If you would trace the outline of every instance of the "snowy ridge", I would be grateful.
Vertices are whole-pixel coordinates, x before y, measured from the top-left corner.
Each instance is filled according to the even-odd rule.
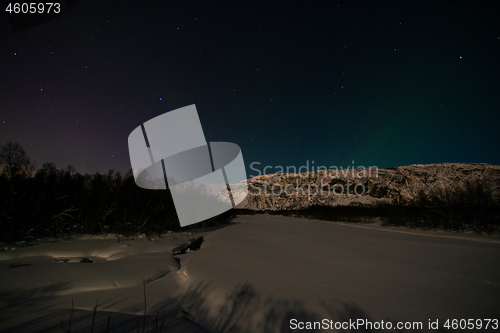
[[[331,170],[299,174],[271,174],[252,178],[248,180],[249,194],[246,201],[237,207],[258,210],[285,210],[305,208],[312,205],[328,205],[332,206],[353,204],[372,205],[380,201],[389,202],[396,200],[410,200],[416,197],[421,190],[428,194],[437,189],[445,189],[450,187],[463,185],[468,181],[474,182],[482,181],[496,199],[500,200],[500,166],[487,164],[442,163],[425,165],[419,164],[386,169],[371,170],[370,177],[367,170],[355,169],[346,172]],[[344,189],[344,193],[340,195],[334,194],[333,190],[336,185],[338,190],[341,185]],[[358,193],[364,192],[361,196],[353,192],[356,183]],[[348,180],[350,184],[349,195],[346,190]]]

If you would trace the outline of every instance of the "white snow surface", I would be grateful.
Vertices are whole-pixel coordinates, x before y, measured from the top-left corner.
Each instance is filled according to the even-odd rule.
[[[500,304],[500,242],[496,238],[431,231],[424,232],[367,225],[356,225],[265,215],[248,215],[235,218],[232,224],[216,230],[193,234],[183,233],[167,235],[154,241],[143,238],[118,242],[116,237],[100,237],[92,236],[66,241],[48,242],[34,246],[5,247],[0,254],[0,332],[68,332],[71,305],[73,300],[75,311],[71,324],[71,332],[90,332],[94,307],[98,301],[94,332],[106,332],[108,317],[116,332],[131,332],[142,331],[144,320],[149,324],[149,332],[157,317],[164,320],[163,332],[289,332],[291,319],[302,321],[365,319],[375,321],[423,321],[425,330],[428,320],[452,318],[497,318]],[[173,249],[202,234],[205,240],[200,250],[178,255],[171,254]],[[145,280],[147,314],[144,318],[144,287]]]
[[[115,332],[135,332],[138,322],[142,331],[144,308],[144,281],[146,287],[147,321],[151,326],[156,317],[156,311],[168,312],[168,318],[165,322],[163,332],[205,332],[199,326],[189,321],[190,316],[185,314],[175,299],[179,294],[180,281],[177,275],[180,266],[171,253],[174,248],[189,241],[193,237],[186,233],[174,234],[152,241],[145,238],[119,241],[116,236],[104,237],[89,236],[68,241],[60,241],[22,248],[9,248],[0,254],[0,330],[8,332],[68,332],[62,329],[61,320],[67,330],[69,326],[69,311],[73,300],[75,312],[72,322],[71,332],[90,332],[94,307],[98,304],[94,332],[106,332],[109,313],[114,321]]]

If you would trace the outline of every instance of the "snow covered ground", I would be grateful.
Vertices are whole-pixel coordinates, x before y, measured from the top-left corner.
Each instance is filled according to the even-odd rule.
[[[307,323],[326,319],[337,321],[364,319],[375,321],[421,321],[426,329],[429,319],[444,324],[446,319],[464,319],[499,318],[500,298],[500,241],[493,237],[455,234],[432,231],[424,232],[367,225],[356,225],[265,215],[235,217],[232,224],[220,229],[193,235],[185,233],[167,235],[155,241],[143,239],[117,241],[116,237],[90,237],[60,242],[49,242],[31,247],[6,248],[0,255],[0,329],[5,332],[64,332],[61,323],[68,329],[72,300],[75,310],[71,323],[71,332],[90,332],[94,308],[98,302],[93,332],[106,332],[109,319],[116,332],[135,332],[147,323],[152,333],[152,325],[159,327],[163,318],[162,332],[290,332],[290,320]],[[201,250],[175,255],[171,254],[173,249],[200,235],[205,237]],[[144,318],[144,285],[145,280],[147,314]]]
[[[171,253],[173,249],[188,242],[192,237],[186,233],[169,235],[156,241],[150,241],[146,239],[124,240],[118,242],[118,238],[114,236],[104,237],[92,236],[69,241],[48,243],[24,248],[10,249],[0,253],[0,326],[6,332],[67,332],[62,329],[61,319],[65,328],[69,329],[69,311],[74,303],[75,312],[71,321],[71,332],[90,332],[94,307],[98,304],[94,328],[94,332],[106,332],[108,325],[108,318],[111,313],[110,326],[115,328],[115,332],[135,332],[138,323],[142,332],[144,317],[144,281],[146,291],[147,321],[151,326],[156,319],[156,312],[159,311],[159,320],[164,319],[163,332],[203,332],[199,326],[190,322],[190,316],[184,313],[176,300],[184,282],[178,275],[180,264]]]

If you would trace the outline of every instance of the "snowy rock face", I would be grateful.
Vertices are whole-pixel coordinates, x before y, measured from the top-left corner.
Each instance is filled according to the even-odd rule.
[[[326,170],[297,174],[275,174],[259,176],[248,180],[249,195],[237,208],[243,208],[257,210],[286,210],[301,209],[314,205],[372,205],[382,201],[388,203],[397,201],[408,202],[415,198],[422,191],[427,195],[434,192],[463,186],[468,182],[476,183],[480,180],[487,190],[491,191],[495,200],[500,200],[500,165],[443,163],[442,164],[412,165],[386,169],[362,169]]]

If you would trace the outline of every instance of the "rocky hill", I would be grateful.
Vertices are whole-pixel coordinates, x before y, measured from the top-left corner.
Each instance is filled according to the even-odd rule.
[[[364,169],[324,170],[299,174],[275,174],[259,176],[248,180],[249,195],[238,207],[255,210],[284,210],[301,209],[314,205],[359,205],[363,206],[376,204],[378,202],[409,202],[422,192],[428,195],[434,191],[463,186],[468,182],[482,182],[486,189],[491,191],[495,200],[500,200],[500,165],[476,164],[442,163],[443,164],[413,165],[384,169]]]

